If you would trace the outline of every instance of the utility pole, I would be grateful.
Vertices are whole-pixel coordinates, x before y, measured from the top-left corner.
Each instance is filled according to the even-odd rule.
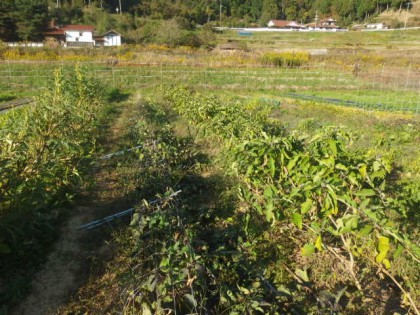
[[[221,28],[222,24],[222,4],[220,0],[219,15],[219,25]]]
[[[316,31],[318,20],[318,11],[316,11],[315,18],[315,29]]]
[[[119,11],[121,15],[122,13],[122,11],[121,0],[119,0]]]
[[[406,16],[405,20],[404,29],[406,29],[408,17],[409,12],[407,11],[409,11],[410,3],[409,1],[407,4],[407,9]]]

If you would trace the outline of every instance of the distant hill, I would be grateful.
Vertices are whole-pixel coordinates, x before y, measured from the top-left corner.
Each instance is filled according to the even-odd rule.
[[[35,41],[43,39],[43,33],[48,27],[49,21],[54,20],[57,25],[80,24],[94,25],[97,30],[113,29],[125,33],[135,33],[132,37],[132,41],[137,42],[147,41],[152,36],[148,33],[161,29],[156,23],[145,29],[146,21],[175,21],[179,27],[188,31],[193,30],[195,26],[207,24],[240,27],[253,25],[266,26],[271,19],[277,19],[309,23],[319,19],[332,17],[337,20],[339,25],[343,27],[351,26],[355,22],[375,21],[384,22],[393,27],[403,27],[407,21],[407,26],[420,26],[420,0],[316,0],[312,1],[294,0],[144,0],[109,0],[105,1],[69,0],[30,0],[8,1],[0,0],[0,41],[9,41],[28,40]],[[406,12],[409,5],[411,10]]]
[[[412,2],[410,6],[410,10],[406,11],[406,7],[402,10],[388,10],[380,14],[374,21],[385,23],[392,26],[400,26],[404,25],[407,20],[407,26],[420,26],[420,1],[417,0]]]

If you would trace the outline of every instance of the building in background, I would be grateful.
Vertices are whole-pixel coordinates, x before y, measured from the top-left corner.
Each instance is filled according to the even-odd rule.
[[[96,36],[95,39],[95,46],[120,46],[121,44],[121,34],[113,30],[110,30],[103,35],[101,36]]]
[[[113,30],[108,31],[104,35],[100,36],[95,36],[94,26],[88,25],[68,25],[60,28],[56,26],[52,23],[49,28],[44,34],[46,40],[54,40],[58,42],[61,46],[66,47],[83,47],[106,46],[121,46],[121,34]]]
[[[296,30],[305,29],[305,26],[296,22],[296,21],[277,20],[270,20],[268,23],[268,27],[273,28],[288,29],[292,30]]]

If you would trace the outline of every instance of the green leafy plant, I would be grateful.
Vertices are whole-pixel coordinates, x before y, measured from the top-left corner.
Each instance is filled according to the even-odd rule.
[[[383,157],[370,157],[360,152],[350,151],[347,146],[352,137],[336,128],[327,128],[310,139],[300,138],[293,134],[287,135],[270,131],[268,119],[257,115],[251,115],[242,108],[242,114],[239,109],[230,120],[224,120],[226,113],[232,114],[230,106],[240,109],[238,105],[224,104],[217,100],[192,93],[174,91],[170,98],[180,114],[185,116],[187,120],[203,129],[203,134],[215,135],[225,142],[224,158],[226,167],[238,181],[238,196],[243,204],[242,211],[243,228],[248,239],[263,239],[262,231],[281,230],[281,234],[293,233],[292,243],[299,251],[292,254],[300,259],[324,253],[342,262],[348,280],[353,288],[363,296],[364,292],[363,284],[374,274],[361,272],[367,264],[371,269],[380,268],[400,289],[409,302],[412,308],[416,310],[416,305],[408,289],[408,284],[400,283],[393,275],[393,263],[402,255],[413,264],[420,262],[419,247],[404,232],[404,225],[395,218],[404,218],[409,208],[401,188],[392,180],[393,191],[387,189],[393,170],[391,162]],[[232,129],[244,132],[231,132]]]
[[[285,67],[292,68],[299,67],[309,62],[310,56],[307,52],[288,52],[278,53],[270,52],[264,54],[261,58],[262,64],[274,66],[279,67]]]
[[[34,105],[12,110],[0,117],[0,261],[2,277],[7,277],[11,270],[20,266],[22,261],[36,265],[42,258],[44,252],[55,236],[54,223],[60,215],[65,204],[72,199],[76,190],[89,176],[96,147],[96,139],[99,135],[99,113],[102,107],[101,88],[96,81],[88,77],[82,69],[78,67],[68,73],[60,69],[56,69],[50,88],[37,98]],[[6,283],[20,281],[17,276]],[[14,297],[7,302],[13,302]]]

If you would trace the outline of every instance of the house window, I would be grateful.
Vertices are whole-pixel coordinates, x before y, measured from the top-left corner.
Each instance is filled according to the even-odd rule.
[[[83,36],[83,33],[81,32],[79,32],[79,36]]]

